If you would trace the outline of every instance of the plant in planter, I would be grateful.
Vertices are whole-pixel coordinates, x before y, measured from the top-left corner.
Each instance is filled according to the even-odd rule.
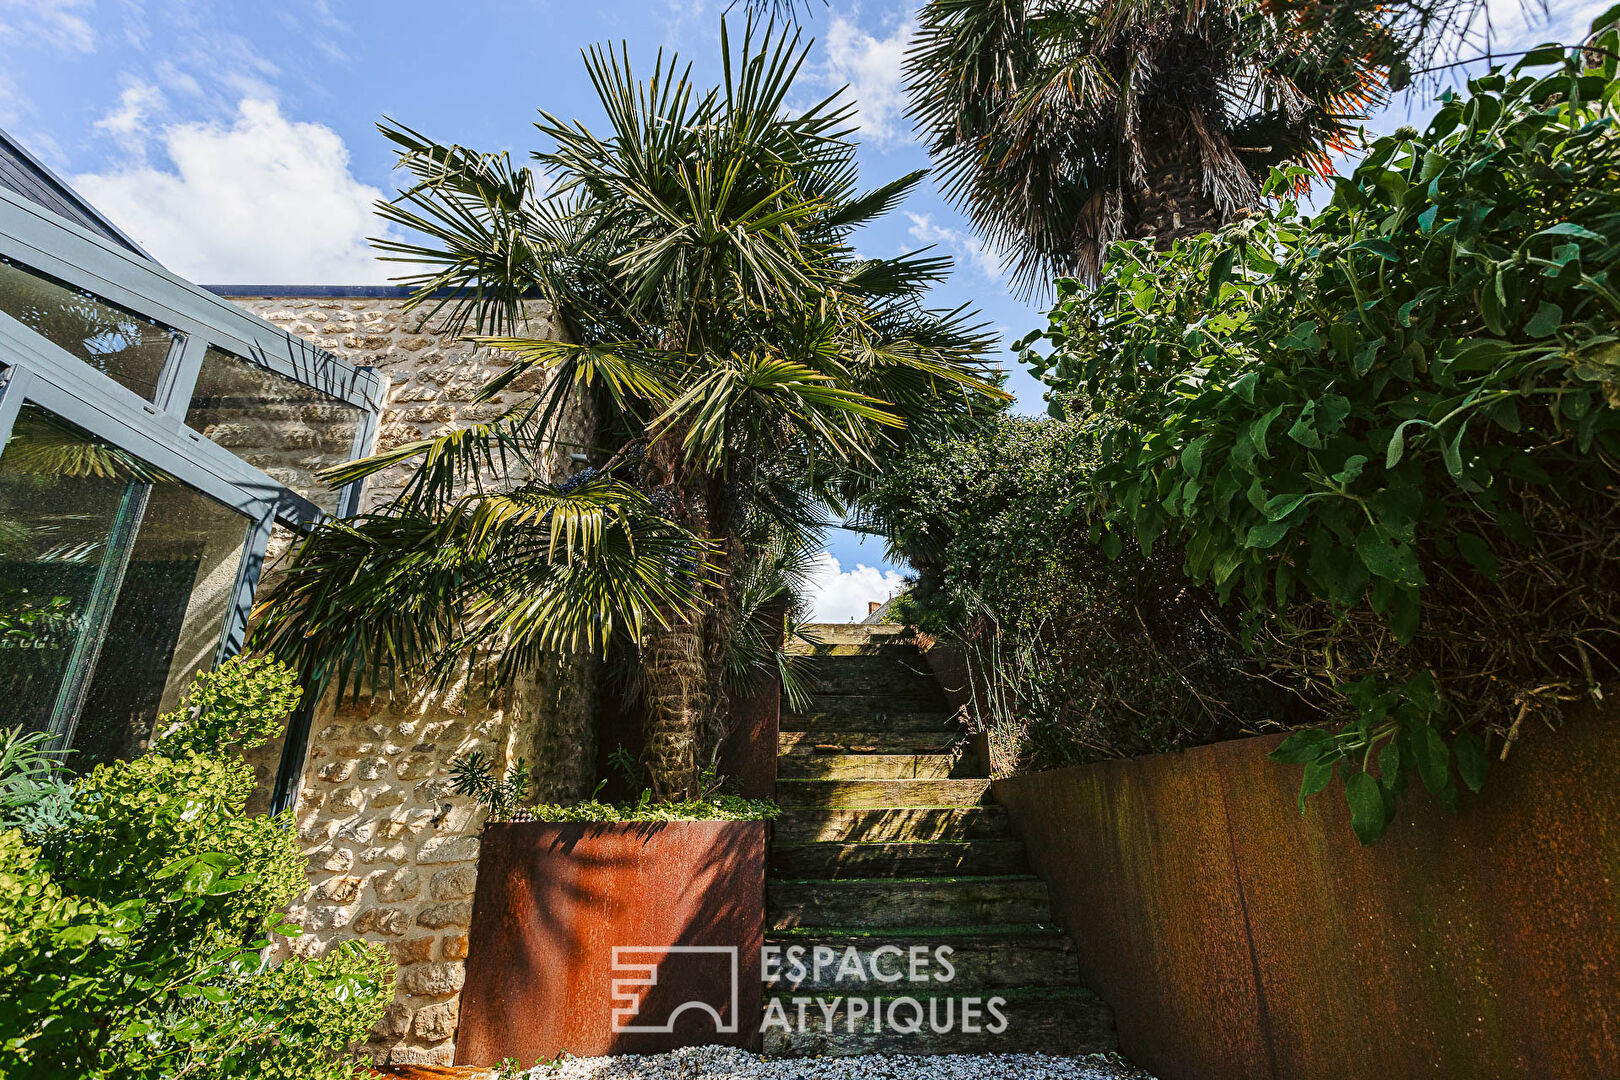
[[[454,762],[455,791],[476,800],[489,812],[482,832],[457,1059],[460,1064],[486,1065],[511,1056],[529,1060],[570,1052],[584,1054],[655,1052],[708,1040],[754,1045],[754,1023],[739,1020],[759,1014],[761,987],[757,980],[738,978],[763,944],[765,823],[780,813],[775,803],[723,794],[713,770],[705,770],[692,799],[659,800],[646,788],[636,802],[521,805],[528,791],[528,770],[522,763],[501,778],[482,755],[468,754]],[[661,999],[673,990],[721,1005],[724,1024],[693,1027],[689,1016],[680,1028],[659,1034],[622,1030],[618,984],[634,970],[620,965],[660,961],[669,955],[730,956],[739,967],[701,965],[637,999],[638,1015],[676,1004]]]
[[[676,59],[658,60],[648,81],[638,83],[625,56],[593,48],[585,62],[610,123],[603,135],[543,112],[539,131],[555,145],[535,155],[538,172],[384,123],[414,181],[379,212],[416,236],[380,244],[390,257],[429,268],[407,277],[414,305],[510,355],[512,366],[483,389],[482,399],[515,398],[498,419],[332,470],[337,484],[402,464],[416,471],[396,500],[368,515],[315,528],[264,607],[260,639],[310,673],[357,682],[363,672],[444,670],[485,648],[500,648],[507,672],[550,650],[603,650],[616,639],[634,647],[646,717],[644,764],[659,799],[690,799],[727,722],[729,646],[749,624],[749,572],[784,551],[815,550],[824,506],[839,506],[916,431],[939,427],[1007,400],[986,357],[993,340],[963,312],[926,309],[922,297],[950,260],[921,254],[874,260],[856,254],[854,230],[896,206],[924,177],[919,171],[867,191],[858,190],[849,109],[826,100],[799,111],[787,106],[807,51],[795,35],[747,30],[738,50],[722,22],[723,86],[696,89]],[[584,394],[600,415],[594,465],[552,484],[547,465],[561,417]],[[545,298],[567,331],[565,341],[525,336],[524,300]],[[536,394],[524,390],[526,374],[550,375]]]
[[[514,821],[589,822],[762,821],[780,817],[780,808],[773,800],[751,799],[721,792],[722,781],[712,766],[702,772],[696,794],[691,799],[657,800],[651,789],[643,789],[638,799],[629,803],[609,803],[593,798],[575,803],[522,805],[529,790],[529,767],[521,758],[507,775],[498,778],[484,755],[476,751],[455,760],[452,766],[455,793],[472,798],[486,810],[486,823],[501,823]],[[596,786],[599,793],[605,780]]]

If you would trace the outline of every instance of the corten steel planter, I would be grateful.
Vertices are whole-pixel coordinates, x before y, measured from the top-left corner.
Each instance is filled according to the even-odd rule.
[[[764,924],[765,822],[702,821],[662,823],[511,823],[487,825],[483,832],[457,1043],[456,1064],[490,1066],[509,1056],[528,1064],[566,1051],[580,1056],[659,1052],[683,1046],[717,1044],[757,1047],[762,1007],[759,966]],[[622,1030],[668,1026],[667,1032]]]
[[[1295,804],[1300,770],[1266,760],[1276,736],[997,780],[993,796],[1007,807],[1037,871],[1049,883],[1055,915],[1076,942],[1084,981],[1115,1009],[1121,1052],[1163,1080],[1355,1080],[1372,1076],[1416,1080],[1583,1080],[1620,1076],[1620,708],[1611,705],[1523,739],[1454,816],[1443,812],[1415,783],[1386,837],[1365,848],[1354,841],[1339,788],[1309,801],[1303,818]]]

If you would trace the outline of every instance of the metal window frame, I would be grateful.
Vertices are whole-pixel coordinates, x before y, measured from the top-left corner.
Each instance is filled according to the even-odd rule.
[[[24,405],[33,405],[103,441],[126,450],[200,494],[243,516],[243,533],[230,604],[219,631],[214,660],[216,664],[241,649],[269,535],[277,516],[292,511],[320,514],[313,506],[288,508],[285,489],[209,442],[200,454],[195,447],[176,447],[160,426],[123,417],[65,373],[73,373],[70,364],[86,367],[74,356],[0,312],[0,360],[7,365],[0,383],[0,446],[4,446]],[[75,713],[52,728],[65,746],[78,721]],[[68,676],[87,680],[93,675],[94,661]],[[126,539],[132,545],[139,530]],[[117,389],[138,397],[115,383]]]
[[[325,516],[318,506],[185,425],[184,420],[207,349],[212,345],[362,411],[349,457],[362,457],[372,449],[386,393],[386,381],[370,367],[356,367],[85,228],[0,187],[0,256],[169,328],[177,336],[160,377],[156,402],[147,400],[10,317],[0,313],[0,399],[0,447],[4,447],[24,402],[36,404],[95,436],[127,449],[207,496],[249,517],[230,612],[222,629],[216,663],[241,650],[271,531],[277,522],[296,530]],[[275,810],[286,810],[296,792],[315,701],[307,701],[289,721],[275,788]],[[359,512],[363,493],[361,481],[343,488],[336,511],[340,517]]]
[[[214,346],[362,411],[349,457],[363,456],[371,446],[386,390],[385,380],[372,368],[352,365],[333,354],[284,331],[223,298],[7,190],[0,187],[0,255],[162,325],[185,337],[181,346],[171,352],[160,380],[157,402],[149,402],[130,390],[131,397],[147,415],[167,414],[195,440],[203,437],[184,427],[184,419],[208,346]],[[359,483],[347,486],[339,497],[338,516],[358,511],[362,492]],[[91,376],[102,377],[74,358]]]

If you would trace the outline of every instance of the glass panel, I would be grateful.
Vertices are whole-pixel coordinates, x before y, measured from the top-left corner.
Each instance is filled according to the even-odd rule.
[[[363,410],[246,360],[212,347],[207,350],[186,416],[186,424],[292,490],[311,500],[328,513],[336,513],[339,491],[323,484],[314,476],[320,469],[349,460],[364,416]]]
[[[254,769],[255,785],[247,803],[246,811],[250,814],[267,814],[271,809],[288,730],[293,718],[288,717],[273,737],[263,746],[245,751],[244,758]],[[273,582],[273,576],[291,549],[296,537],[292,530],[278,524],[273,526],[263,564],[263,572],[259,581],[259,595],[263,594]]]
[[[234,596],[234,586],[249,522],[246,517],[215,502],[120,449],[84,433],[33,405],[25,406],[0,457],[0,688],[10,707],[10,721],[34,730],[71,731],[74,768],[140,752],[150,739],[153,719],[173,704],[193,673],[213,663]]]
[[[0,257],[0,310],[149,401],[155,401],[162,372],[173,343],[173,332],[152,321],[110,305],[81,290],[64,285]]]
[[[75,768],[141,753],[150,741],[154,718],[173,708],[194,675],[215,663],[224,624],[231,611],[248,522],[247,518],[178,483],[151,484],[140,524],[106,630],[101,659],[88,688],[72,742]]]

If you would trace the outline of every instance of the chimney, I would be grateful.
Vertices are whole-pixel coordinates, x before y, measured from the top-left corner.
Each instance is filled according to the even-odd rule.
[[[882,606],[881,602],[868,601],[868,616],[876,613]]]

